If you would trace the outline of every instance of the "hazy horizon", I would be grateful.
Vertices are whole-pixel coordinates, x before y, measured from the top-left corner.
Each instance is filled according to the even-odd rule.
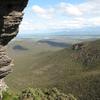
[[[41,35],[41,34],[45,35],[49,33],[50,35],[50,32],[52,36],[52,32],[54,34],[56,31],[56,35],[72,35],[76,34],[81,35],[100,35],[100,8],[99,4],[100,2],[97,0],[52,0],[48,1],[42,0],[29,0],[29,2],[27,7],[25,10],[25,14],[22,22],[19,29],[19,34],[23,35],[30,34],[37,35],[35,34]]]

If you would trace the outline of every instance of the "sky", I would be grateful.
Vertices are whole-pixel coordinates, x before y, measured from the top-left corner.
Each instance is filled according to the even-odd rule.
[[[28,5],[24,11],[24,17],[22,23],[21,22],[19,33],[22,34],[44,34],[51,33],[56,32],[54,33],[61,32],[62,35],[63,31],[65,34],[70,33],[72,32],[74,35],[74,32],[79,32],[79,34],[85,34],[86,31],[88,35],[89,34],[100,34],[100,0],[29,0],[29,1]]]

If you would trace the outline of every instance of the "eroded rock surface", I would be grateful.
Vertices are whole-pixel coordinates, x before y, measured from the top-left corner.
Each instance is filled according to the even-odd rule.
[[[2,81],[4,77],[10,73],[12,69],[13,64],[12,59],[7,56],[6,51],[6,46],[10,40],[14,38],[17,35],[20,23],[22,20],[23,16],[23,12],[22,12],[26,6],[28,2],[28,0],[0,0],[0,81]],[[0,85],[2,88],[1,83],[3,82],[0,82]]]

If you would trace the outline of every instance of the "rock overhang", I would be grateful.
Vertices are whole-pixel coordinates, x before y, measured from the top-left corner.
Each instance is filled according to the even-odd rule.
[[[22,21],[23,15],[23,11],[26,6],[27,6],[28,0],[0,0],[0,79],[4,78],[7,75],[12,71],[13,61],[12,62],[11,58],[8,57],[6,53],[6,46],[9,42],[10,41],[18,34],[20,22]]]

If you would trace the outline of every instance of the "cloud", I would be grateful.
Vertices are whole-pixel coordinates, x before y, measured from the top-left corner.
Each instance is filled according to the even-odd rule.
[[[100,7],[99,3],[100,5],[100,0],[87,0],[87,2],[84,2],[80,4],[71,4],[66,2],[62,2],[51,7],[52,8],[47,7],[49,8],[44,8],[37,5],[33,5],[32,9],[33,13],[41,17],[42,18],[48,19],[53,18],[56,16],[56,18],[58,13],[61,15],[66,15],[66,17],[70,16],[75,17],[93,17],[100,16]]]
[[[75,18],[72,20],[73,19],[67,20],[56,20],[58,19],[49,20],[43,23],[44,22],[40,23],[35,23],[31,20],[24,20],[20,26],[20,31],[34,31],[45,30],[49,30],[47,31],[51,30],[64,29],[74,29],[78,28],[76,29],[80,28],[85,27],[85,23],[84,25],[85,22],[83,18]]]
[[[34,28],[33,23],[32,23],[29,21],[22,21],[21,25],[19,26],[20,30],[21,31],[34,30]]]
[[[45,14],[46,12],[46,10],[37,5],[34,5],[32,8],[33,12],[37,13],[38,14]]]
[[[39,16],[46,19],[50,19],[53,18],[54,9],[52,8],[50,8],[46,9],[45,7],[45,9],[37,5],[34,5],[32,8],[33,13],[34,13]]]
[[[100,3],[100,0],[86,0],[86,1],[95,3],[93,2],[97,3]]]
[[[37,5],[33,5],[32,8],[32,13],[34,17],[30,17],[33,19],[33,20],[31,20],[28,19],[23,21],[20,27],[21,31],[29,30],[30,31],[49,30],[47,31],[52,30],[66,29],[68,30],[75,29],[79,29],[91,27],[91,28],[93,27],[97,27],[99,26],[100,28],[100,8],[99,3],[100,5],[100,0],[87,0],[87,1],[80,4],[71,4],[67,2],[61,2],[58,4],[52,5],[52,7],[47,7],[45,8],[41,6]],[[34,20],[35,20],[36,21],[32,21]]]
[[[67,20],[54,20],[50,22],[49,21],[49,26],[53,28],[51,29],[57,29],[55,30],[60,29],[65,29],[69,30],[74,29],[80,29],[84,27],[88,26],[88,23],[86,26],[86,22],[84,18],[78,17],[80,18],[75,18]]]
[[[47,27],[45,24],[41,23],[35,23],[29,20],[24,20],[20,26],[19,29],[20,27],[20,31],[34,31],[43,30],[44,28],[44,31]]]
[[[80,7],[67,3],[61,2],[58,7],[59,7],[59,10],[68,15],[75,16],[79,16],[83,15],[83,14],[79,8]]]
[[[88,0],[88,2],[83,3],[79,5],[77,5],[80,9],[82,13],[83,11],[84,16],[92,17],[96,16],[100,16],[100,6],[98,2],[98,0],[94,1],[94,0],[89,1],[91,0]]]
[[[89,20],[91,24],[91,26],[100,26],[100,17],[96,17],[89,19]]]
[[[100,0],[86,0],[88,1],[80,4],[75,4],[77,5],[68,3],[62,2],[58,5],[60,6],[58,6],[61,11],[67,15],[73,16],[77,16],[75,17],[80,16],[86,16],[91,17],[96,16],[100,16]]]
[[[89,19],[87,19],[80,17],[76,17],[78,18],[74,18],[69,20],[59,20],[55,19],[57,20],[53,19],[55,20],[50,20],[45,23],[35,23],[31,21],[28,20],[26,21],[27,20],[23,21],[23,22],[20,27],[21,30],[19,31],[27,31],[29,32],[32,31],[30,32],[34,31],[32,32],[36,31],[34,32],[40,31],[41,32],[43,30],[47,31],[56,30],[66,30],[64,29],[68,30],[77,29],[81,29],[89,27],[92,27],[90,28],[100,26],[100,18],[98,17],[93,18]]]

